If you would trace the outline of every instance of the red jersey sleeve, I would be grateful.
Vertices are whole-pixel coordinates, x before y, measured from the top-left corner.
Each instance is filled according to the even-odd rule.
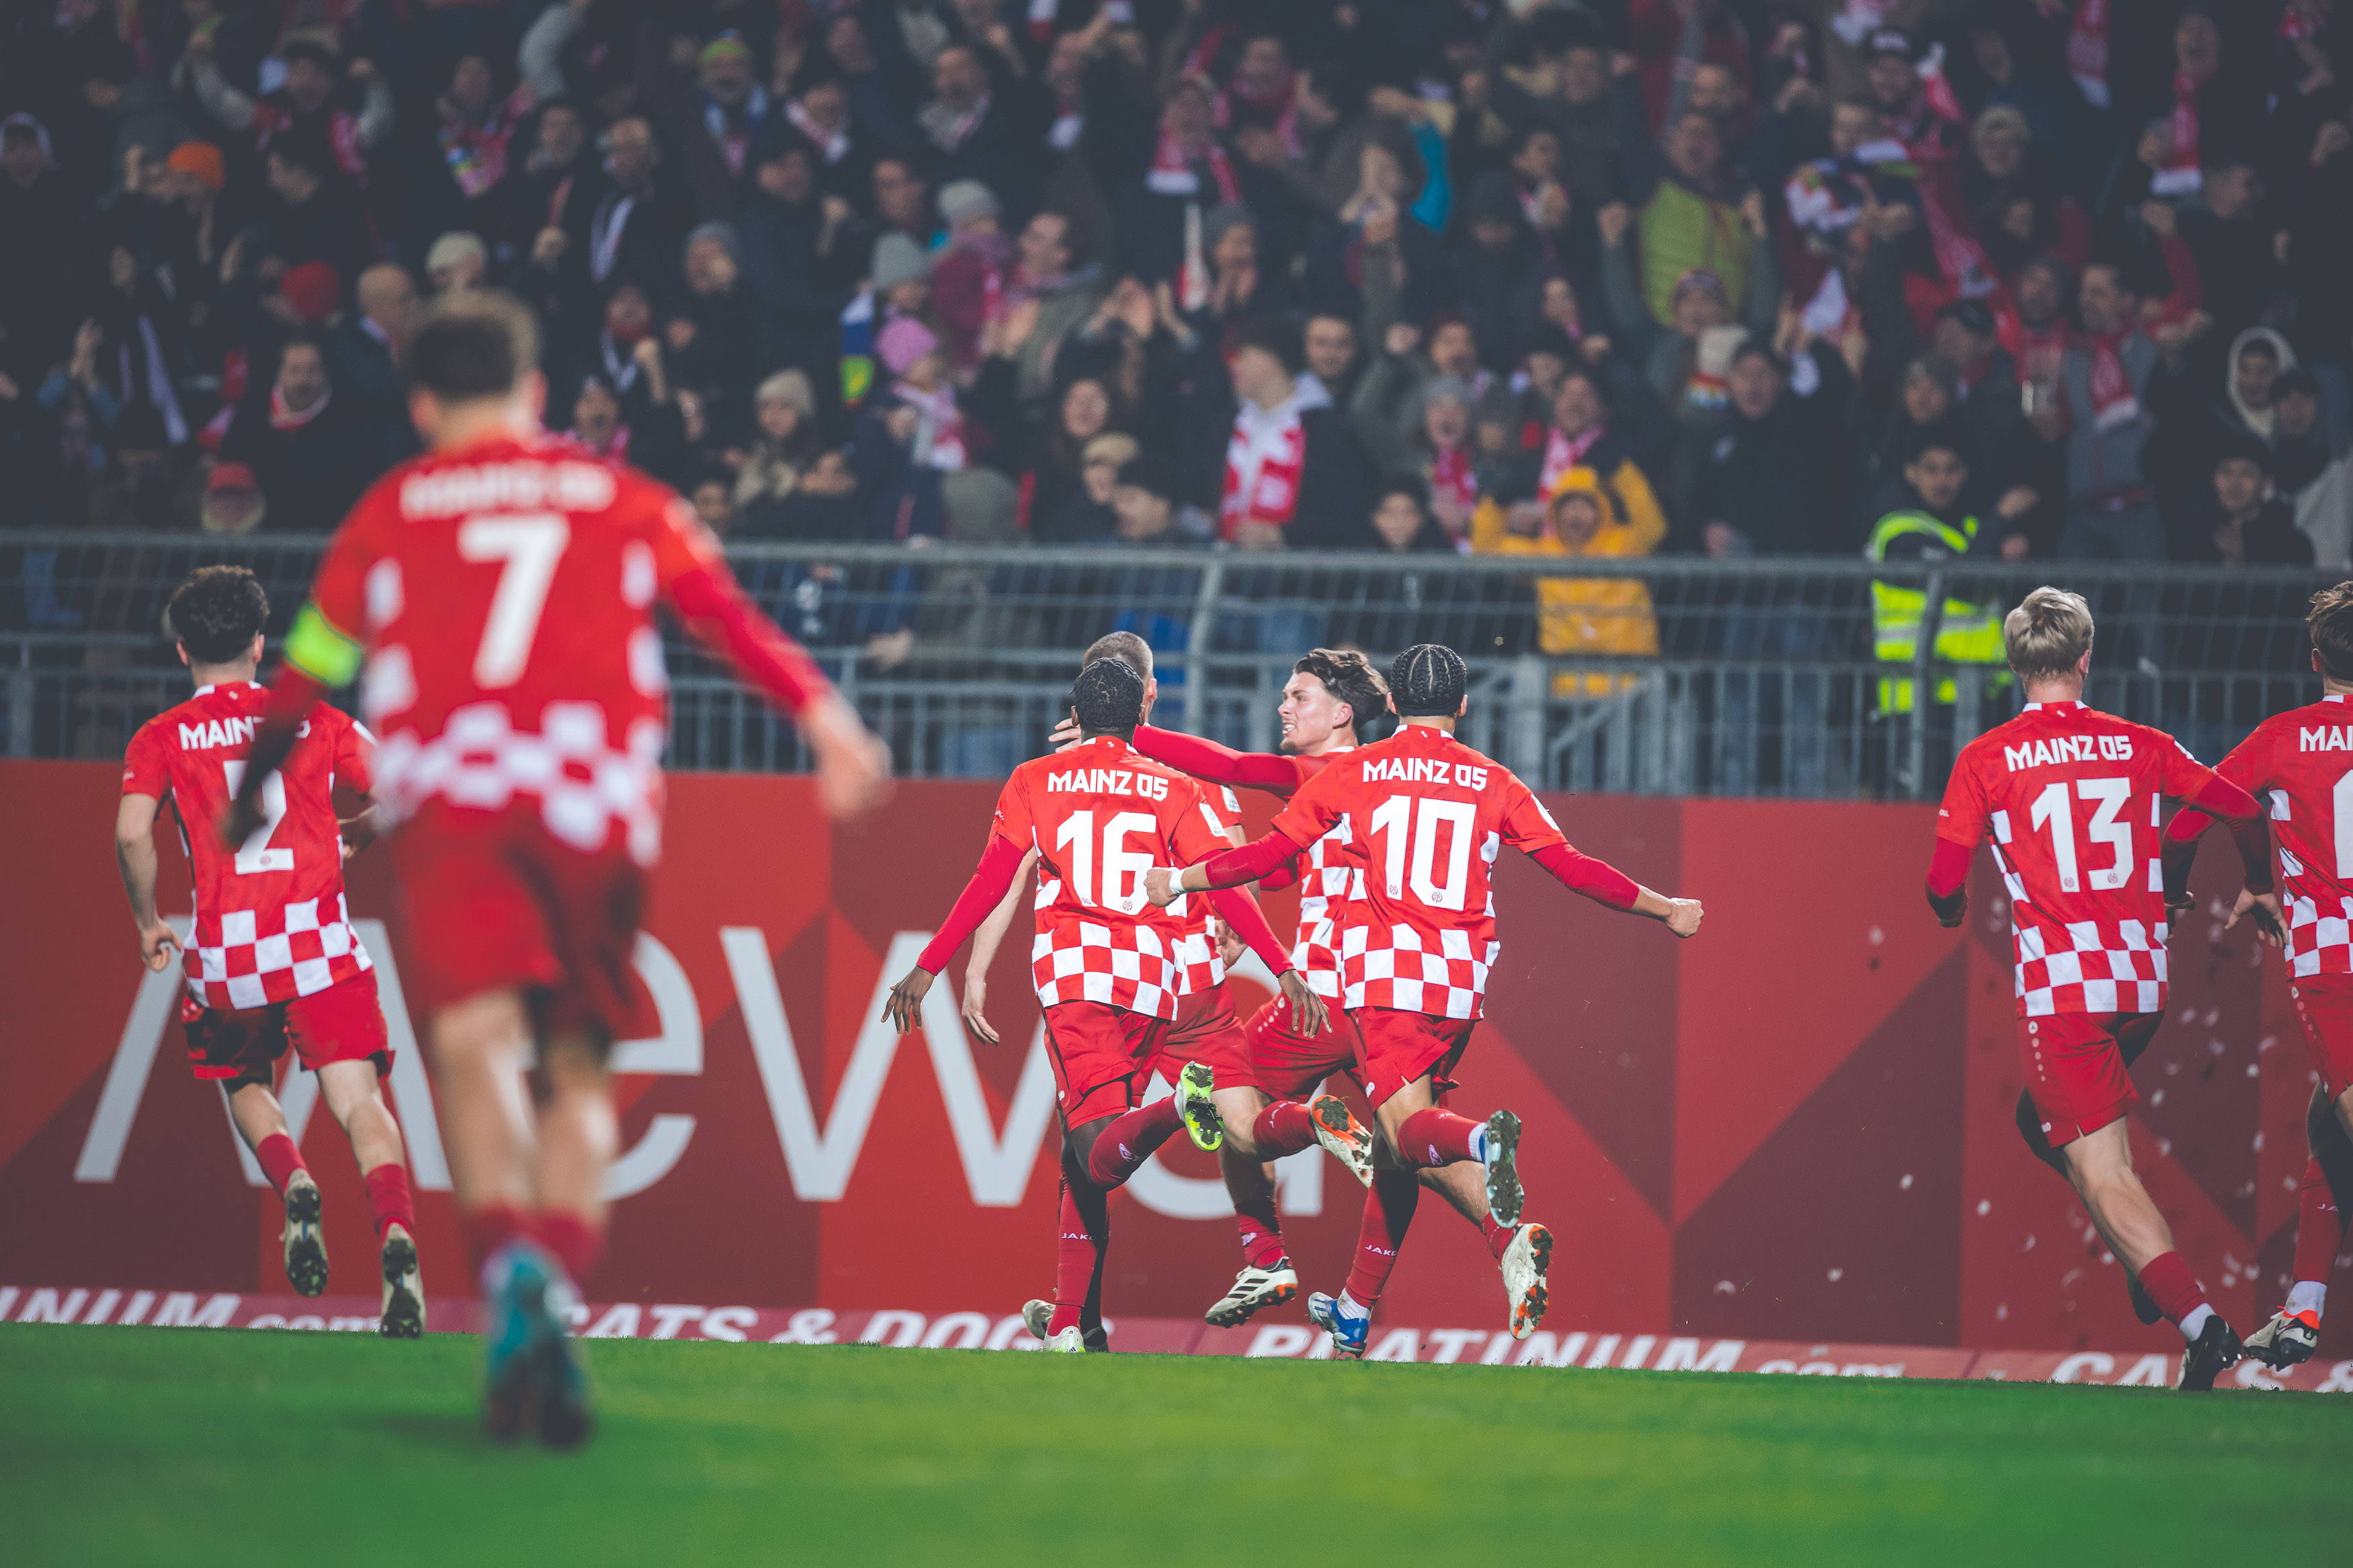
[[[1989,814],[1977,759],[1965,753],[1952,771],[1939,810],[1936,837],[1972,850],[1984,842],[1989,824]]]
[[[657,584],[661,596],[681,616],[691,635],[729,658],[744,680],[758,687],[783,710],[797,715],[833,689],[807,652],[784,634],[753,603],[734,579],[717,542],[683,499],[659,487],[647,486]]]
[[[1187,867],[1233,847],[1227,835],[1227,826],[1200,785],[1190,778],[1178,779],[1172,786],[1168,804],[1176,810],[1167,834],[1176,867]]]
[[[1556,820],[1528,787],[1514,776],[1507,776],[1504,790],[1505,801],[1499,830],[1504,843],[1532,856],[1555,846],[1566,847],[1567,843]]]
[[[1008,780],[1000,794],[992,826],[993,837],[1005,838],[1025,853],[1035,847],[1036,837],[1026,779],[1018,772]]]
[[[2172,737],[2158,735],[2158,742],[2160,770],[2159,791],[2166,797],[2186,801],[2200,795],[2214,776],[2214,771],[2200,763]]]
[[[1270,833],[1280,835],[1302,850],[1317,842],[1348,814],[1343,782],[1347,771],[1344,765],[1325,766],[1297,791],[1270,825]]]
[[[335,689],[351,683],[360,672],[367,633],[367,581],[379,554],[376,520],[383,510],[395,504],[386,487],[381,485],[365,495],[330,543],[319,565],[308,601],[299,613],[285,642],[285,665],[322,689]]]
[[[339,716],[340,732],[332,766],[334,783],[340,786],[363,794],[373,793],[375,748],[373,736],[356,721]]]
[[[121,793],[126,795],[144,795],[163,799],[170,791],[169,758],[161,723],[151,720],[135,733],[126,751]]]

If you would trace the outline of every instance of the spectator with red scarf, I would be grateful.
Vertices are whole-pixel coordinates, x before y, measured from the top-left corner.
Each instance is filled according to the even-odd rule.
[[[1328,405],[1309,406],[1296,384],[1303,354],[1298,328],[1282,318],[1250,321],[1240,331],[1229,363],[1235,409],[1228,438],[1219,505],[1219,538],[1237,548],[1253,551],[1344,544],[1357,541],[1373,498],[1374,472],[1345,414]]]

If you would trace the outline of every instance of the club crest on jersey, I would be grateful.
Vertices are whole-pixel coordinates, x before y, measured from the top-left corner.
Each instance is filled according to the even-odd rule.
[[[1132,795],[1156,800],[1166,800],[1169,784],[1165,778],[1124,770],[1103,768],[1082,769],[1049,773],[1045,788],[1050,792],[1075,792]]]
[[[1475,791],[1485,788],[1489,770],[1479,765],[1427,758],[1397,756],[1367,759],[1363,765],[1365,782],[1451,784]]]
[[[2299,752],[2308,752],[2353,750],[2353,742],[2348,742],[2348,729],[2343,726],[2325,726],[2320,728],[2299,729]]]
[[[2003,748],[2008,771],[2014,772],[2026,768],[2078,762],[2130,760],[2132,753],[2132,742],[2128,735],[2103,734],[2040,739],[2020,746]]]

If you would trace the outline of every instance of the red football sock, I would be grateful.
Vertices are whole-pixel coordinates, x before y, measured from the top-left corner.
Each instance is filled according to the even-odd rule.
[[[1481,1223],[1485,1240],[1492,1256],[1499,1262],[1517,1234],[1517,1228],[1500,1226],[1490,1214],[1482,1216]]]
[[[533,1229],[536,1237],[561,1263],[575,1284],[584,1281],[601,1258],[604,1242],[604,1226],[580,1215],[549,1210],[537,1215]]]
[[[494,1204],[461,1212],[460,1220],[472,1268],[479,1274],[487,1258],[512,1240],[530,1234],[530,1219],[522,1211],[512,1206]]]
[[[2167,1252],[2153,1259],[2140,1270],[2138,1278],[2146,1291],[2168,1321],[2179,1326],[2189,1314],[2208,1304],[2203,1292],[2186,1262],[2178,1252]]]
[[[1274,1197],[1271,1194],[1236,1200],[1237,1224],[1246,1264],[1251,1268],[1271,1269],[1288,1255],[1276,1215]]]
[[[1120,1186],[1155,1150],[1183,1125],[1178,1100],[1173,1094],[1126,1112],[1101,1129],[1089,1154],[1086,1173],[1097,1186],[1107,1191]]]
[[[291,1138],[283,1132],[264,1138],[254,1149],[255,1155],[267,1179],[282,1197],[291,1175],[307,1168],[298,1149]]]
[[[2302,1184],[2295,1241],[2294,1276],[2296,1280],[2326,1284],[2332,1275],[2335,1258],[2345,1238],[2346,1224],[2319,1160],[2310,1160]]]
[[[1367,1310],[1377,1304],[1419,1201],[1420,1184],[1411,1171],[1377,1169],[1364,1205],[1357,1247],[1345,1287],[1347,1295]]]
[[[1066,1149],[1066,1167],[1060,1195],[1054,1310],[1049,1327],[1050,1335],[1073,1325],[1084,1330],[1100,1321],[1100,1288],[1108,1245],[1107,1205],[1104,1194],[1071,1181]]]
[[[1471,1140],[1482,1124],[1433,1107],[1413,1112],[1399,1125],[1397,1139],[1399,1154],[1412,1165],[1431,1167],[1474,1159]]]
[[[364,1173],[364,1180],[376,1231],[381,1242],[392,1224],[399,1224],[413,1239],[417,1232],[413,1199],[406,1166],[395,1160]]]
[[[1261,1158],[1270,1160],[1303,1151],[1316,1144],[1314,1124],[1307,1106],[1295,1100],[1275,1100],[1262,1109],[1253,1122],[1250,1137]]]

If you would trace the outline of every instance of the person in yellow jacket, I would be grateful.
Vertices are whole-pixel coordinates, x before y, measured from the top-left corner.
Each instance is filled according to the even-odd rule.
[[[1979,532],[1978,520],[1959,506],[1969,468],[1956,441],[1937,436],[1923,443],[1903,470],[1911,502],[1882,516],[1865,544],[1864,554],[1871,562],[1915,561],[1937,555],[1957,559],[1970,554]],[[1979,605],[1947,596],[1944,600],[1932,653],[1937,662],[2005,665],[2001,605]],[[1928,597],[1923,587],[1874,580],[1872,586],[1875,658],[1884,664],[1912,668]],[[1915,703],[1913,681],[1907,676],[1884,676],[1878,681],[1878,709],[1883,714],[1912,712]],[[1936,682],[1934,701],[1948,705],[1956,701],[1957,682],[1947,675]],[[2008,684],[2006,670],[1986,681],[1989,688]]]
[[[1664,530],[1648,531],[1622,514],[1610,487],[1590,468],[1579,466],[1563,472],[1540,508],[1529,502],[1509,508],[1484,499],[1473,514],[1472,553],[1587,558],[1636,558],[1649,555]],[[1581,656],[1655,657],[1659,651],[1658,629],[1648,584],[1635,577],[1547,577],[1537,579],[1539,647],[1549,656],[1574,658]],[[1603,698],[1632,682],[1632,675],[1564,671],[1554,677],[1553,694],[1564,698]]]

